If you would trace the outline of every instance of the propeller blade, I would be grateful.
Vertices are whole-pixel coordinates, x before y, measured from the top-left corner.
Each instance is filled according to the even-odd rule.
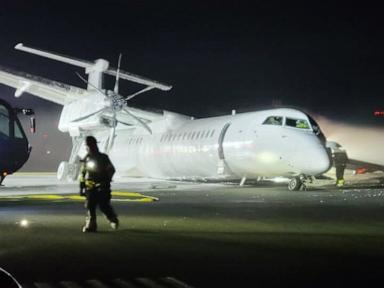
[[[119,120],[116,120],[117,122],[127,126],[132,126],[132,124]]]
[[[110,153],[108,152],[112,149],[114,142],[114,140],[116,136],[116,128],[117,124],[116,119],[116,112],[114,112],[113,115],[113,127],[111,128],[109,137],[107,151],[105,152]]]
[[[108,95],[103,91],[89,82],[77,72],[75,72],[76,74],[85,84],[89,85],[97,91],[102,95],[106,97],[108,97]]]
[[[78,118],[71,121],[72,122],[78,122],[86,119],[99,113],[101,113],[108,109],[108,107],[105,107],[101,109],[89,114]]]
[[[122,109],[130,116],[135,120],[145,129],[151,134],[152,134],[152,131],[148,125],[142,120],[134,115],[126,108]]]
[[[119,54],[118,63],[116,75],[114,90],[114,93],[117,94],[119,93],[119,78],[120,70],[120,66],[122,55],[121,53]]]
[[[154,89],[154,87],[147,87],[133,94],[129,95],[125,97],[125,101],[128,101],[138,95],[148,91]]]

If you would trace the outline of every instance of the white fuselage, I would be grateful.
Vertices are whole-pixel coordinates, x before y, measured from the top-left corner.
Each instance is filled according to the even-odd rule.
[[[191,120],[183,117],[171,124],[165,119],[151,124],[152,135],[140,127],[127,129],[125,125],[118,125],[113,147],[109,152],[110,157],[116,167],[118,175],[125,176],[188,180],[211,180],[267,177],[280,176],[293,177],[301,174],[310,175],[322,174],[330,168],[330,160],[324,144],[313,130],[311,125],[305,129],[298,128],[286,125],[286,117],[309,120],[303,112],[292,109],[274,109],[257,112],[245,113],[234,115]],[[94,131],[93,135],[99,140],[99,147],[102,152],[109,136],[109,129]],[[270,116],[280,116],[284,122],[280,125],[274,125],[262,124]],[[83,147],[79,153],[82,158],[85,152]]]

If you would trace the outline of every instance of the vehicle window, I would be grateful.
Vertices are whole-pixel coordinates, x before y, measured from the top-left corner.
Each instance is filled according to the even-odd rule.
[[[263,123],[263,125],[277,125],[281,126],[283,123],[283,117],[277,116],[271,116],[267,118]]]
[[[308,121],[304,119],[298,119],[286,118],[286,126],[293,127],[301,129],[310,129],[310,127]]]
[[[9,129],[9,115],[8,111],[5,106],[0,105],[0,137],[9,137],[10,132]]]

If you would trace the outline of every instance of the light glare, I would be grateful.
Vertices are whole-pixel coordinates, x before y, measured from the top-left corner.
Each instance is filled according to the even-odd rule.
[[[28,227],[29,223],[28,220],[24,219],[20,221],[20,226],[25,228]]]

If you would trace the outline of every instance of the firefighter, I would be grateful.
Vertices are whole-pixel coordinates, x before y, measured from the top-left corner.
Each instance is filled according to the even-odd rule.
[[[344,150],[340,149],[335,151],[334,150],[333,157],[334,163],[336,170],[336,186],[339,187],[340,187],[344,186],[345,182],[344,177],[344,171],[346,167],[346,165],[348,161],[347,153]]]
[[[96,139],[92,136],[88,136],[85,141],[86,141],[87,154],[82,161],[80,180],[80,195],[86,196],[85,207],[87,210],[86,222],[82,232],[97,232],[96,211],[97,206],[98,206],[110,223],[111,229],[117,229],[119,224],[118,218],[113,209],[110,202],[111,198],[111,194],[110,183],[115,172],[115,168],[107,155],[99,152]]]

